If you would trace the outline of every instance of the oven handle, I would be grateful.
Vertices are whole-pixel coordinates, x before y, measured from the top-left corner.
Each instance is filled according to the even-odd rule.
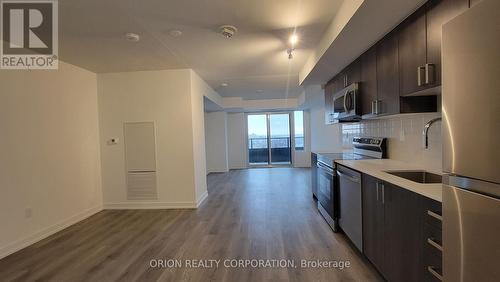
[[[326,171],[328,174],[333,175],[333,169],[326,165],[318,161],[317,163],[317,167]]]
[[[356,183],[360,183],[360,179],[358,178],[353,177],[341,172],[337,170],[337,173],[339,177],[345,177],[346,179]]]

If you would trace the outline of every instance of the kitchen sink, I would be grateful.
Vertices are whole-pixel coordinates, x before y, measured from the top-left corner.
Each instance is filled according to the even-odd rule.
[[[405,179],[419,183],[427,184],[434,183],[442,183],[442,176],[437,174],[432,173],[425,171],[418,171],[414,170],[412,171],[385,171],[388,173]]]

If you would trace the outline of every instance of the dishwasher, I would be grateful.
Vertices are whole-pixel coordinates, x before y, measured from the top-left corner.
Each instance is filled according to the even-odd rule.
[[[362,205],[361,182],[361,174],[358,172],[348,168],[338,165],[337,170],[339,189],[339,199],[340,201],[339,218],[338,222],[340,227],[360,251],[363,250],[362,225]]]

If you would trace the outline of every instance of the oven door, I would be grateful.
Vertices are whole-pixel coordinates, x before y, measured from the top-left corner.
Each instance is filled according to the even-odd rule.
[[[335,198],[334,195],[335,181],[336,177],[332,168],[320,162],[317,162],[317,168],[318,177],[317,181],[318,189],[318,202],[321,206],[327,213],[329,217],[333,220],[336,218],[334,207],[334,202]]]

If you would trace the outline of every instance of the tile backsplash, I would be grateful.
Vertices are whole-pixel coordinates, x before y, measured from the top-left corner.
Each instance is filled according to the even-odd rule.
[[[434,123],[429,130],[429,149],[424,149],[424,141],[422,133],[424,126],[429,120],[441,116],[441,113],[426,113],[422,114],[410,114],[400,115],[373,120],[365,120],[358,123],[354,123],[342,124],[342,145],[344,149],[352,149],[352,138],[357,136],[366,137],[386,137],[388,141],[388,157],[394,159],[413,163],[423,167],[440,171],[442,166],[441,161],[442,146],[441,137],[441,122]]]

